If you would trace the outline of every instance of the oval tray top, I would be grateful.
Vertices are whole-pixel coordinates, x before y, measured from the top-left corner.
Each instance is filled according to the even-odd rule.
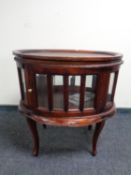
[[[53,61],[75,61],[98,62],[105,62],[116,61],[120,61],[122,57],[122,54],[111,52],[97,51],[79,50],[47,50],[49,49],[43,50],[38,49],[40,50],[35,50],[31,49],[33,50],[17,50],[13,51],[13,54],[17,57],[22,57],[24,59],[38,60]]]

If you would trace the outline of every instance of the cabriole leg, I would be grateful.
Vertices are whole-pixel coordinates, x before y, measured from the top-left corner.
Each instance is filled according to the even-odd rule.
[[[33,148],[32,153],[34,156],[38,156],[39,150],[39,138],[37,128],[36,122],[29,118],[27,118],[27,122],[32,134],[33,142]]]
[[[92,150],[93,148],[92,153],[92,155],[95,156],[97,151],[96,150],[98,138],[104,126],[105,122],[104,120],[101,122],[97,123],[95,129],[93,137]]]

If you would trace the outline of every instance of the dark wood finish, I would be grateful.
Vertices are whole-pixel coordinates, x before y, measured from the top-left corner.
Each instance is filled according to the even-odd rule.
[[[101,62],[105,61],[104,62],[114,61],[114,58],[116,61],[121,60],[122,55],[118,53],[110,52],[96,51],[78,50],[17,50],[12,53],[18,57],[23,57],[25,59],[36,60],[53,61],[51,60],[58,61],[74,61],[72,62],[81,61],[92,61],[97,62],[97,61]]]
[[[82,75],[81,78],[80,93],[80,102],[79,106],[81,107],[79,107],[82,112],[84,108],[84,104],[85,90],[85,86],[86,76],[84,75]]]
[[[101,72],[103,73],[98,74],[97,83],[96,87],[97,87],[96,97],[95,104],[96,109],[97,113],[98,113],[104,110],[104,109],[106,105],[107,97],[109,82],[110,74],[106,72]]]
[[[35,156],[37,156],[39,152],[39,138],[37,129],[36,122],[29,118],[27,118],[27,122],[31,131],[33,139],[33,147],[32,154]]]
[[[69,98],[69,78],[66,74],[64,77],[64,111],[67,112],[68,111],[69,103],[68,96]]]
[[[93,155],[97,154],[96,153],[96,147],[98,138],[103,127],[106,119],[114,114],[116,110],[114,102],[114,98],[118,75],[119,68],[122,63],[122,55],[118,53],[109,52],[105,52],[77,50],[20,50],[18,51],[14,51],[15,59],[17,63],[19,79],[21,94],[21,99],[19,109],[22,113],[26,114],[28,123],[32,133],[34,141],[34,155],[38,155],[39,145],[38,134],[37,132],[36,123],[42,124],[43,126],[50,125],[60,126],[77,127],[88,126],[90,131],[92,125],[96,124],[93,139]],[[43,91],[44,95],[48,97],[48,107],[44,106],[39,106],[38,101],[38,94],[43,98],[36,87],[36,74],[43,74],[47,75],[47,92]],[[114,72],[115,75],[111,97],[110,101],[107,100],[110,74]],[[63,85],[58,85],[53,88],[53,81],[52,77],[55,75],[59,75],[63,76]],[[86,79],[86,75],[94,75],[92,83],[92,87],[85,87]],[[25,74],[26,90],[24,95],[22,84],[21,69],[23,69]],[[75,76],[81,76],[81,82],[79,88],[75,83]],[[85,91],[89,92],[90,96],[86,103],[87,103],[87,107],[85,109]],[[58,97],[57,102],[61,107],[57,109],[54,109],[54,99]],[[79,93],[79,99],[77,96],[73,97],[76,101],[71,101],[71,95],[75,94]],[[69,86],[69,76],[73,76],[71,79],[71,86]],[[61,95],[63,95],[63,101],[61,101]],[[63,94],[58,93],[60,90]],[[60,104],[63,103],[63,106]]]
[[[37,101],[36,86],[36,82],[35,75],[31,68],[27,66],[26,68],[25,66],[25,73],[26,87],[26,93],[27,91],[26,97],[26,101],[27,105],[31,108],[36,108],[37,106]]]
[[[102,121],[96,124],[95,132],[94,133],[93,138],[93,142],[92,145],[93,143],[92,149],[93,147],[92,154],[94,157],[96,154],[96,149],[98,138],[104,126],[105,122],[105,120]]]

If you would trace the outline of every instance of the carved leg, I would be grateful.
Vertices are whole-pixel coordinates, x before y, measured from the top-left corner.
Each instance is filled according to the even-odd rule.
[[[88,128],[89,131],[92,130],[92,125],[89,125]]]
[[[33,149],[32,153],[34,156],[38,156],[39,150],[39,138],[37,128],[36,122],[29,118],[27,118],[27,122],[32,134],[33,140]]]
[[[95,129],[93,137],[93,146],[92,155],[95,156],[96,154],[96,149],[98,138],[104,126],[105,122],[104,120],[101,122],[97,123]]]

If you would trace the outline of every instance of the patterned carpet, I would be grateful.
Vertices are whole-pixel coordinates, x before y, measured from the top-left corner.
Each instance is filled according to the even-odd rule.
[[[88,131],[87,127],[83,128],[74,128],[48,127],[45,129],[40,125],[38,126],[40,138],[40,155],[37,157],[33,157],[31,154],[32,143],[31,134],[28,129],[27,124],[23,116],[18,112],[16,108],[0,107],[0,175],[66,175],[131,175],[131,110],[124,111],[122,110],[118,110],[117,116],[112,118],[107,121],[105,126],[100,137],[98,144],[98,153],[96,157],[92,157],[90,153],[91,149],[91,145],[92,131]]]

